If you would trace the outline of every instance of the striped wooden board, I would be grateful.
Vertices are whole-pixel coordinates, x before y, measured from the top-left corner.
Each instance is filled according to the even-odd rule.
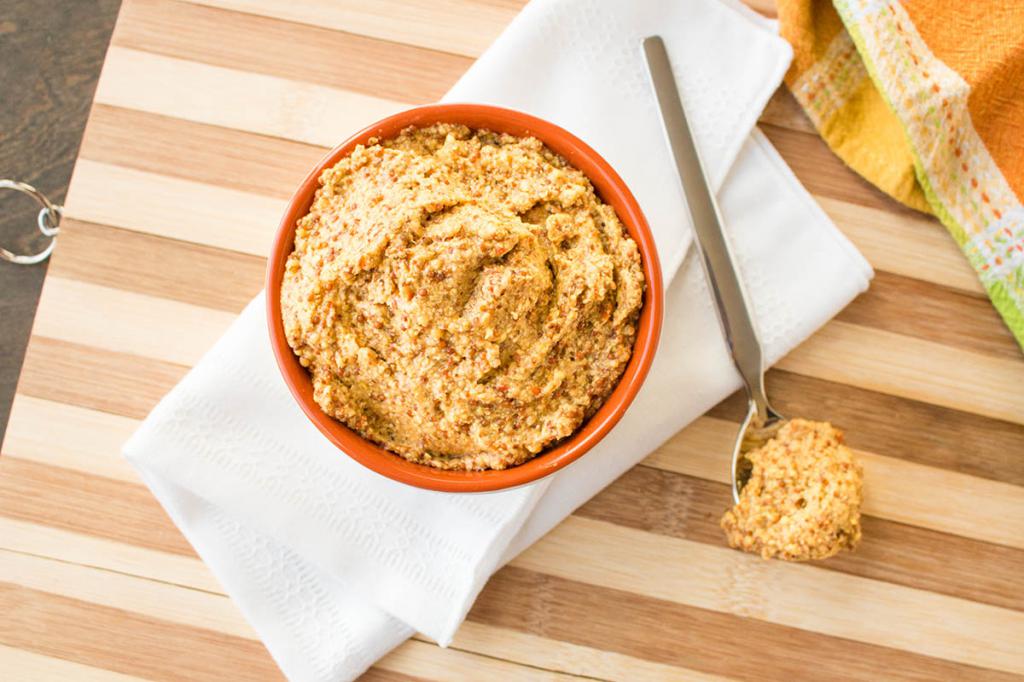
[[[382,114],[439,98],[516,13],[521,0],[126,0],[115,32],[70,191],[66,226],[46,284],[0,461],[0,672],[4,680],[277,679],[280,673],[245,621],[118,452],[121,443],[260,288],[264,254],[287,195],[326,148]],[[867,493],[864,546],[854,554],[811,566],[766,562],[725,548],[716,520],[728,503],[726,456],[741,410],[735,395],[683,431],[493,578],[447,651],[416,637],[379,662],[367,680],[597,679],[1008,679],[1024,673],[1024,360],[950,238],[936,221],[900,208],[853,175],[825,148],[787,93],[779,92],[764,114],[761,126],[824,208],[879,271],[871,289],[770,373],[769,387],[783,413],[836,421],[866,464]]]

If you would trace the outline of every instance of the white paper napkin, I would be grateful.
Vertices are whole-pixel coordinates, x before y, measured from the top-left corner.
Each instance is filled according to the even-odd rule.
[[[662,344],[647,382],[622,422],[601,444],[569,468],[535,485],[491,494],[461,495],[426,492],[392,482],[361,467],[331,446],[298,410],[280,377],[269,350],[262,295],[252,302],[222,339],[148,417],[123,451],[250,621],[285,674],[296,680],[349,680],[417,630],[447,645],[484,583],[496,569],[689,422],[740,386],[724,345],[699,265],[691,257],[680,271],[690,241],[688,220],[643,63],[640,38],[659,32],[666,41],[702,154],[717,186],[731,240],[751,296],[769,359],[774,361],[813,332],[867,286],[871,269],[816,205],[753,124],[789,64],[790,50],[767,22],[742,7],[713,0],[641,1],[534,0],[450,92],[446,100],[488,102],[523,110],[562,125],[595,147],[629,183],[651,224],[666,276],[667,308]]]

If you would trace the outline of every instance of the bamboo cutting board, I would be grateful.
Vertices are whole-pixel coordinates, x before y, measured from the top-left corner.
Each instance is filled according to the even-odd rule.
[[[382,0],[362,3],[327,0],[126,0],[110,48],[67,202],[67,220],[44,290],[0,463],[0,677],[6,680],[159,680],[278,679],[280,673],[245,621],[118,452],[122,442],[261,287],[264,255],[288,194],[325,150],[372,120],[407,106],[437,100],[517,12],[521,0]],[[381,660],[367,680],[698,679],[1008,679],[1024,675],[1024,360],[957,249],[936,221],[900,208],[854,176],[823,145],[787,93],[779,92],[762,118],[762,127],[807,187],[879,271],[871,289],[769,373],[769,388],[782,412],[838,422],[866,463],[867,493],[864,545],[857,553],[812,566],[765,562],[725,548],[716,520],[728,503],[727,456],[742,407],[735,395],[675,437],[493,578],[449,650],[415,638]]]

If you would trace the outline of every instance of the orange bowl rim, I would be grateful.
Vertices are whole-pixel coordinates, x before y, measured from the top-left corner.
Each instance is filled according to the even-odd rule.
[[[266,311],[272,349],[283,379],[303,412],[317,428],[339,450],[369,469],[395,481],[430,490],[448,492],[488,492],[516,487],[536,481],[571,464],[591,449],[617,424],[641,388],[657,350],[664,311],[664,293],[660,266],[652,233],[634,196],[614,169],[592,147],[559,126],[522,112],[484,104],[454,103],[421,106],[391,115],[357,132],[326,155],[306,177],[289,202],[272,243],[266,271]],[[309,211],[323,171],[372,138],[388,139],[409,126],[424,126],[436,123],[454,123],[536,138],[585,173],[604,202],[613,207],[640,251],[646,286],[633,353],[615,389],[597,412],[569,437],[518,466],[500,470],[474,471],[449,471],[411,462],[369,441],[322,411],[313,399],[312,381],[286,340],[281,314],[280,291],[286,261],[293,249],[296,222]]]

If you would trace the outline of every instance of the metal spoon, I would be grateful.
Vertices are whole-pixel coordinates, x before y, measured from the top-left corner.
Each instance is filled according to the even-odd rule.
[[[657,97],[664,127],[675,162],[693,224],[698,248],[713,295],[719,318],[735,364],[745,385],[749,402],[748,410],[734,447],[731,470],[734,502],[739,502],[739,491],[749,478],[750,466],[744,454],[770,438],[784,422],[784,418],[770,406],[765,390],[763,352],[750,311],[750,307],[723,229],[721,215],[693,138],[671,68],[668,55],[661,37],[653,36],[645,39],[643,45],[648,67]]]

